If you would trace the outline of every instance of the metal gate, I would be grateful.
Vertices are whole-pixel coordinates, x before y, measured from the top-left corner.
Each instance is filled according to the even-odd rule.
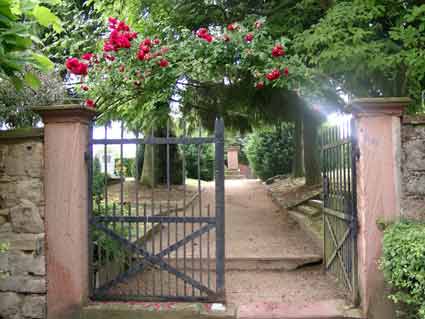
[[[343,285],[351,293],[353,303],[358,303],[357,243],[357,213],[356,190],[356,162],[358,154],[354,125],[354,120],[345,118],[336,125],[323,128],[321,134],[321,157],[323,181],[323,191],[324,209],[323,213],[324,231],[324,261],[326,270],[334,274]]]
[[[92,124],[90,132],[88,155],[89,179],[90,271],[91,298],[95,300],[208,301],[224,301],[225,294],[224,269],[224,125],[222,120],[216,120],[214,137],[201,137],[202,129],[195,137],[186,135],[186,124],[180,137],[175,137],[170,127],[170,120],[162,130],[153,129],[144,135],[136,133],[129,137],[123,125],[118,128],[102,127],[102,138],[92,138],[99,135],[99,128]],[[208,183],[201,181],[206,164],[213,166],[213,181]],[[142,152],[143,156],[136,157],[135,164],[128,157],[128,151]],[[200,156],[207,151],[214,155],[209,163],[204,163]],[[134,175],[151,180],[141,184]],[[140,173],[140,157],[146,167]],[[192,180],[185,178],[191,167]],[[191,156],[189,161],[185,153]]]

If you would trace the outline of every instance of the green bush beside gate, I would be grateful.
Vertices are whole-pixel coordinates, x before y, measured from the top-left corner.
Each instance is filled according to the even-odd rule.
[[[292,124],[284,123],[275,127],[262,129],[254,132],[247,137],[244,149],[245,152],[251,167],[256,175],[263,180],[265,180],[276,175],[287,174],[292,171],[292,163],[294,156],[295,149],[294,140],[294,128]]]
[[[393,288],[393,292],[389,297],[397,304],[401,304],[403,309],[400,313],[400,318],[413,319],[425,319],[425,223],[404,221],[390,226],[385,230],[383,245],[383,257],[381,261],[381,267],[387,281]]]

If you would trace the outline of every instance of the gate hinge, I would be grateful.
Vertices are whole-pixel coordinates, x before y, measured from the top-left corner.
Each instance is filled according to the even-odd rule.
[[[89,152],[86,151],[84,154],[84,158],[85,162],[88,162],[90,158],[90,156]]]
[[[357,161],[359,160],[361,155],[360,149],[357,145],[355,148],[355,155],[354,153],[355,157],[356,162]]]

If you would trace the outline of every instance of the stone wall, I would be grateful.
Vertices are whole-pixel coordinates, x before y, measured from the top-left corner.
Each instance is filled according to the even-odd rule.
[[[0,243],[6,243],[8,247],[7,252],[0,252],[0,318],[6,319],[31,318],[45,318],[46,310],[46,274],[44,236],[45,229],[44,224],[43,165],[43,129],[31,129],[29,130],[17,130],[0,132]]]
[[[403,217],[425,221],[425,116],[405,116],[403,120],[402,131],[402,159],[401,163],[402,173],[402,188],[401,209]]]

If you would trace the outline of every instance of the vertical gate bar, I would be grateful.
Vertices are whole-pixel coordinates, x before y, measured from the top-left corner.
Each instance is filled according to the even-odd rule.
[[[207,286],[210,290],[211,286],[211,275],[210,256],[210,229],[208,229],[207,236],[207,268],[208,278]],[[211,216],[210,207],[210,203],[208,203],[207,210],[207,217],[210,218]]]
[[[215,197],[216,201],[215,205],[216,217],[216,271],[217,275],[216,282],[216,290],[219,297],[224,299],[225,295],[225,195],[224,172],[224,123],[222,119],[216,119],[215,124],[215,179]]]
[[[202,204],[202,199],[201,178],[201,144],[198,144],[197,151],[197,169],[198,183],[199,205],[199,215],[201,218],[203,209]],[[202,235],[200,235],[199,238],[199,264],[200,268],[199,273],[199,279],[201,284],[203,284],[202,261]],[[201,123],[199,123],[199,129],[198,127],[199,133],[199,137],[203,136],[202,135],[202,130]],[[199,226],[199,228],[202,228],[202,224],[200,221]],[[202,296],[202,291],[201,294]]]
[[[139,175],[140,175],[138,162],[137,159],[139,151],[140,145],[137,141],[136,147],[135,166],[135,171],[134,169],[135,174],[134,179],[135,177],[135,197],[136,195],[135,202],[136,207],[135,212],[136,216],[138,217],[140,216],[139,205]],[[136,224],[136,242],[139,242],[140,236],[140,231],[139,227],[140,227],[139,221],[137,221]],[[137,283],[137,292],[138,296],[141,293],[140,288],[140,283],[139,276],[136,277]],[[135,135],[137,140],[139,137],[139,133],[137,130]],[[136,262],[138,259],[138,257],[136,257]]]
[[[192,278],[194,278],[195,273],[194,268],[195,270],[194,257],[194,239],[192,239],[191,242],[191,258],[192,274]],[[192,202],[191,207],[191,215],[193,218],[195,214],[194,203],[194,202]],[[191,222],[191,233],[195,232],[194,231],[194,224],[195,223]],[[192,284],[192,296],[195,296],[195,289]]]
[[[151,199],[151,216],[155,216],[155,206],[154,202],[155,184],[156,184],[155,177],[155,144],[151,144],[151,161],[152,181],[151,186],[152,190]],[[152,266],[152,295],[156,297],[156,270],[155,266]],[[156,225],[153,223],[151,223],[151,234],[152,250],[152,254],[155,255],[156,254],[155,247],[154,226]],[[151,137],[154,138],[154,125],[152,125],[151,132]]]
[[[104,188],[105,193],[104,197],[105,205],[105,211],[107,211],[108,204],[108,200],[107,177],[107,145],[105,142],[104,147],[104,180],[105,190]],[[107,138],[107,125],[109,124],[105,124],[104,130],[105,134],[105,141]]]
[[[159,230],[160,239],[159,246],[159,251],[160,253],[163,249],[163,242],[162,225],[163,227],[162,220],[163,213],[162,208],[162,204],[160,199],[159,204],[159,217],[160,215]],[[163,273],[162,269],[159,269],[160,281],[160,292],[161,296],[164,296],[164,290]]]
[[[170,197],[171,188],[170,177],[170,147],[169,140],[168,140],[170,136],[170,121],[168,117],[166,127],[166,136],[167,140],[166,149],[166,164],[167,194],[167,216],[171,216]],[[167,247],[170,247],[170,223],[167,223]],[[168,294],[170,297],[171,293],[171,274],[172,273],[168,272]],[[168,252],[167,257],[168,257],[168,261],[170,261],[170,252]],[[177,281],[177,277],[175,277],[176,279]]]
[[[185,152],[184,150],[182,153],[182,162],[183,190],[183,216],[186,217],[186,163]],[[185,241],[184,247],[183,266],[184,270],[183,272],[185,275],[187,270],[186,267],[186,262],[187,246]],[[184,119],[183,122],[183,138],[186,138],[186,123]],[[186,238],[186,228],[187,226],[185,221],[183,224],[183,238]],[[184,296],[187,296],[187,284],[185,280],[184,285]],[[183,148],[185,151],[185,146],[183,144]]]
[[[120,213],[119,211],[120,216],[124,216],[124,175],[123,166],[124,168],[123,161],[123,150],[124,128],[124,122],[121,122],[120,131],[120,173],[119,171],[120,177]],[[122,268],[120,269],[120,273],[121,272],[125,271],[125,266],[126,258],[125,253],[126,253],[123,249],[123,254],[121,264]],[[124,224],[125,224],[122,220],[120,224],[120,229],[121,235],[125,236],[125,228]]]
[[[132,242],[132,233],[133,223],[130,221],[129,220],[126,226],[128,230],[128,241],[131,242]],[[133,255],[130,251],[128,254],[128,264],[126,270],[130,268],[132,264],[132,261]],[[127,206],[128,212],[128,216],[131,217],[131,202],[129,202]],[[134,285],[130,285],[129,290],[129,292],[132,292],[134,290]],[[132,294],[134,293],[130,293]]]
[[[357,189],[356,185],[357,181],[357,168],[356,168],[358,152],[358,144],[355,123],[354,119],[351,119],[350,125],[351,127],[351,152],[352,158],[351,162],[352,180],[352,197],[351,201],[352,205],[352,212],[351,216],[352,220],[352,230],[351,234],[352,240],[352,246],[351,248],[353,253],[352,256],[352,284],[353,290],[352,301],[356,306],[359,305],[359,292],[358,275],[358,271],[357,240],[357,232],[358,228],[357,219]]]
[[[146,252],[147,250],[147,228],[147,219],[146,221],[147,213],[147,206],[146,208],[147,203],[145,201],[143,204],[143,214],[144,218],[143,227],[143,247]],[[146,295],[148,294],[148,290],[147,279],[149,278],[145,278],[143,285],[144,287],[144,294]],[[149,269],[149,267],[146,268]]]
[[[93,234],[91,225],[93,213],[93,150],[93,141],[92,143],[93,135],[93,121],[90,121],[88,125],[88,143],[86,153],[86,159],[88,182],[87,180],[88,204],[87,218],[88,232],[88,258],[89,266],[89,297],[92,297],[93,293],[93,287],[95,287],[94,279],[93,254]]]
[[[325,191],[326,185],[326,167],[325,150],[324,146],[326,145],[326,140],[325,136],[326,132],[326,128],[322,127],[320,132],[321,160],[322,181],[323,197],[323,205],[325,208],[326,204],[326,189]],[[322,267],[323,271],[325,271],[326,259],[326,237],[325,214],[324,209],[322,212],[323,238],[323,258]]]
[[[179,242],[178,241],[178,223],[176,219],[175,226],[175,243]],[[179,268],[178,249],[176,249],[175,254],[176,266],[176,268],[179,272]],[[176,275],[175,277],[176,289],[176,296],[179,296],[179,294],[178,279]],[[176,199],[175,215],[178,217],[178,203]]]

